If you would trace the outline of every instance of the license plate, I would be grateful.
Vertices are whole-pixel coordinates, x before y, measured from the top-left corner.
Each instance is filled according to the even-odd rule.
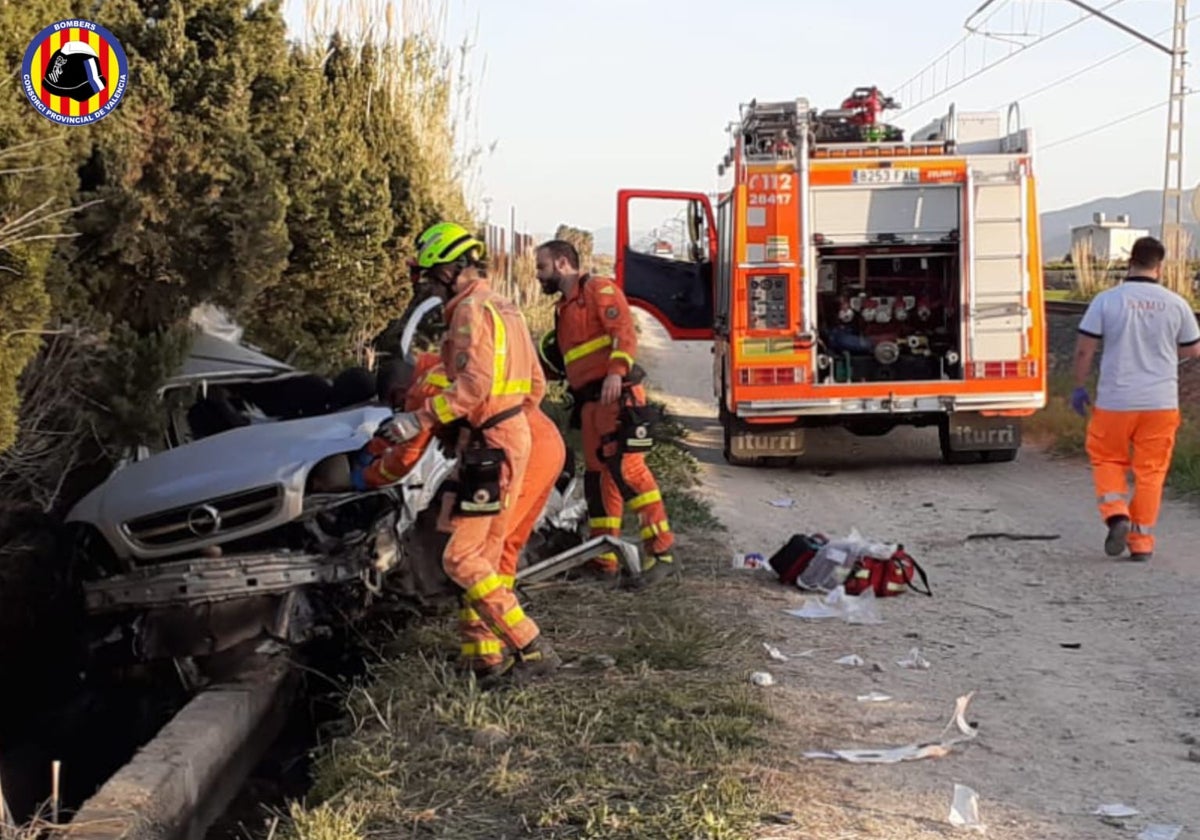
[[[1021,443],[1021,422],[1019,418],[1003,417],[991,417],[967,413],[951,414],[949,422],[949,438],[950,448],[955,451],[974,451],[1018,448]]]
[[[881,168],[859,169],[853,170],[853,182],[857,184],[879,184],[920,183],[920,169],[908,167],[886,167]]]
[[[777,431],[736,433],[731,437],[731,451],[735,457],[768,457],[778,456],[789,457],[804,454],[804,429],[789,429]]]

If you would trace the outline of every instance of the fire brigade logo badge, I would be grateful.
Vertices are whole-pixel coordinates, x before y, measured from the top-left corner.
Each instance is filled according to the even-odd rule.
[[[128,61],[121,44],[106,28],[87,20],[68,18],[45,27],[27,46],[22,66],[22,88],[31,105],[48,120],[64,125],[86,125],[94,123],[108,115],[118,106],[126,90],[128,79]]]

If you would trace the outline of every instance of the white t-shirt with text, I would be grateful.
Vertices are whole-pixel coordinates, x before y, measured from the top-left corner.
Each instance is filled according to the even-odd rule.
[[[1148,278],[1133,277],[1097,295],[1088,307],[1078,329],[1082,333],[1103,341],[1095,406],[1112,411],[1167,410],[1178,408],[1178,348],[1200,342],[1200,327],[1190,306],[1183,297]]]

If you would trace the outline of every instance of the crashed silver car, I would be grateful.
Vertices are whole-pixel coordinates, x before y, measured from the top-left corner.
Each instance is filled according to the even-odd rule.
[[[440,488],[455,465],[439,445],[431,445],[410,473],[394,485],[368,492],[341,492],[349,467],[348,455],[360,451],[390,411],[367,392],[328,383],[270,357],[209,326],[198,337],[182,370],[161,389],[171,416],[160,451],[139,450],[74,506],[65,519],[74,532],[72,564],[80,580],[94,660],[121,662],[208,656],[261,638],[297,644],[331,623],[358,614],[381,597],[409,599],[419,605],[455,591],[441,569],[440,556],[446,537],[435,530]],[[582,545],[586,509],[569,462],[547,504],[521,566]],[[411,347],[412,329],[406,324],[403,351]],[[414,312],[414,322],[430,311],[435,302]],[[588,556],[610,548],[591,546]]]

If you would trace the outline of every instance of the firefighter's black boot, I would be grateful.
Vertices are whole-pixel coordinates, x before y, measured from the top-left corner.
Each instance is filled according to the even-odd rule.
[[[649,555],[645,561],[641,573],[630,582],[632,586],[639,589],[661,581],[680,571],[680,564],[672,553],[665,553],[656,555]]]
[[[529,644],[517,653],[512,670],[513,679],[522,684],[554,673],[562,664],[561,658],[555,652],[549,642],[540,635]]]
[[[1115,515],[1107,519],[1108,531],[1104,546],[1106,554],[1113,557],[1121,555],[1127,547],[1127,539],[1130,529],[1130,520],[1127,516]]]

